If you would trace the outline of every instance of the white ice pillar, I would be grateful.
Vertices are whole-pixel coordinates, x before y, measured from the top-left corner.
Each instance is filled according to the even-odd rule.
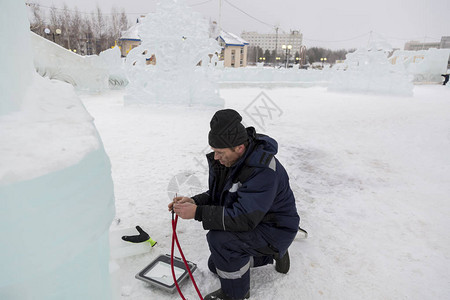
[[[24,1],[12,0],[2,0],[0,11],[0,102],[0,116],[7,114],[18,109],[23,98],[26,88],[30,83],[34,70],[32,52],[30,44],[29,23],[27,16],[26,6]]]

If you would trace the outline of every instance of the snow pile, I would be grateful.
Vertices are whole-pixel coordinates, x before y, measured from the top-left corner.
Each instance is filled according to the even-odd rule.
[[[40,77],[35,71],[32,62],[33,53],[30,46],[29,24],[26,19],[26,8],[22,1],[7,0],[0,13],[0,21],[15,25],[13,32],[8,25],[0,27],[1,36],[18,47],[12,56],[10,49],[1,47],[0,60],[6,64],[6,69],[2,68],[2,89],[0,117],[0,197],[1,201],[0,218],[0,234],[3,238],[0,256],[0,299],[110,299],[108,229],[114,214],[113,187],[110,171],[110,163],[91,118],[69,84]]]
[[[125,104],[142,103],[172,103],[192,105],[199,104],[214,106],[223,106],[223,101],[219,96],[215,78],[212,66],[217,58],[214,54],[221,51],[216,40],[209,38],[208,23],[199,13],[194,11],[183,1],[169,0],[158,3],[156,12],[149,14],[142,20],[142,24],[139,29],[142,44],[129,52],[126,59],[129,84],[126,89]],[[156,59],[156,65],[147,64],[148,59],[154,55]],[[201,66],[197,65],[201,62]]]
[[[447,66],[450,53],[450,49],[433,49],[425,50],[413,51],[399,50],[395,51],[390,59],[390,62],[395,65],[402,65],[406,68],[408,72],[414,76],[414,82],[442,82],[441,74],[447,73]]]
[[[389,62],[388,57],[391,47],[382,42],[376,41],[371,43],[368,48],[362,48],[346,55],[345,68],[340,65],[334,69],[334,73],[330,81],[328,91],[386,94],[409,96],[413,95],[413,84],[405,69],[398,66],[394,66]]]
[[[36,69],[40,75],[53,79],[57,79],[71,84],[79,90],[92,91],[100,91],[108,88],[108,71],[107,66],[101,61],[97,55],[89,56],[82,56],[68,50],[42,37],[30,32],[33,47],[34,61]]]
[[[301,86],[326,85],[329,80],[332,73],[328,70],[320,71],[322,70],[309,70],[294,68],[285,69],[287,68],[264,68],[261,66],[256,67],[236,68],[228,68],[218,69],[221,86],[254,85],[266,85],[270,84],[272,86],[288,86],[292,85]]]

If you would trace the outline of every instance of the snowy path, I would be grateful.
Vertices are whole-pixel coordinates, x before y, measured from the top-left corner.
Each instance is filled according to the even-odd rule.
[[[407,98],[326,93],[324,88],[289,88],[264,91],[277,106],[272,119],[264,119],[264,132],[278,140],[280,150],[278,157],[289,172],[303,226],[310,234],[307,240],[296,239],[291,247],[291,270],[288,275],[277,274],[271,266],[252,270],[251,299],[450,299],[450,220],[450,89],[442,86],[416,86],[414,98]],[[207,136],[209,121],[215,110],[211,108],[188,108],[172,106],[123,107],[122,102],[123,91],[114,91],[99,95],[81,95],[84,104],[93,117],[112,162],[118,220],[111,228],[121,228],[142,225],[158,243],[151,253],[120,261],[122,278],[121,289],[123,299],[179,299],[177,294],[172,295],[152,289],[133,276],[158,255],[170,252],[170,215],[167,211],[169,181],[178,174],[188,172],[206,184],[203,153],[207,150]],[[197,263],[199,268],[194,274],[203,295],[219,287],[219,282],[207,269],[208,250],[201,224],[194,221],[180,221],[179,238],[187,258]],[[262,90],[253,88],[220,90],[227,106],[240,110],[247,125],[255,125],[245,111],[251,112],[255,105],[252,101]],[[185,284],[182,289],[190,299],[197,299],[192,284]],[[181,186],[180,192],[189,193],[189,186]]]

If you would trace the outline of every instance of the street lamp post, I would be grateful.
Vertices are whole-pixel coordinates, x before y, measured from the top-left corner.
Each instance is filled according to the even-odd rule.
[[[282,45],[282,49],[286,50],[285,51],[285,68],[289,67],[288,66],[289,55],[291,48],[292,50],[292,45]]]
[[[86,33],[86,54],[88,55],[92,55],[92,43],[91,39],[92,37],[91,33]]]
[[[62,34],[61,33],[61,30],[59,28],[52,32],[51,31],[49,28],[45,28],[44,31],[48,36],[51,32],[52,34],[52,39],[54,43],[56,43],[55,34],[58,35]]]
[[[301,46],[300,49],[300,66],[304,65],[305,63],[306,65],[306,46]]]
[[[324,62],[328,61],[327,60],[327,58],[322,58],[320,59],[322,63],[322,70],[324,67]]]
[[[58,37],[59,36],[60,36],[62,32],[61,29],[57,28],[53,34],[54,41],[55,43],[55,32]]]

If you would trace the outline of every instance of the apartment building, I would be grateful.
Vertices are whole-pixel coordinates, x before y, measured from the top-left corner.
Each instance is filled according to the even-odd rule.
[[[282,45],[292,45],[292,52],[300,51],[300,47],[302,46],[302,41],[303,35],[297,30],[292,30],[288,33],[273,33],[263,34],[255,32],[242,32],[241,37],[247,41],[250,46],[258,46],[264,50],[272,51],[276,49],[277,53],[281,53],[286,50],[282,48]]]
[[[220,35],[217,39],[221,47],[222,47],[222,51],[219,58],[224,61],[224,67],[232,67],[236,68],[241,67],[247,67],[247,52],[248,42],[242,38],[232,33],[224,31],[220,31]]]
[[[406,43],[405,42],[404,50],[414,51],[421,50],[427,50],[431,48],[440,48],[440,42],[424,42],[424,43],[417,41],[410,41]]]
[[[442,36],[441,39],[440,45],[440,49],[450,49],[450,36]]]

